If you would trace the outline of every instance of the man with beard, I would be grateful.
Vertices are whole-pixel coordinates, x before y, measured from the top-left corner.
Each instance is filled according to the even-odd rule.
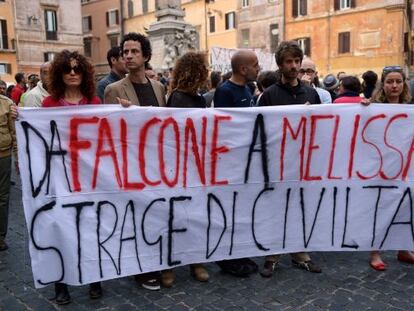
[[[282,79],[272,86],[265,90],[258,106],[288,105],[297,104],[320,104],[321,102],[318,94],[315,89],[307,85],[298,79],[299,72],[303,58],[303,52],[298,45],[296,41],[285,41],[280,43],[275,54],[276,62],[279,68]]]
[[[259,106],[287,105],[302,104],[320,104],[321,102],[317,91],[313,88],[304,84],[298,77],[303,58],[303,52],[296,41],[282,41],[278,47],[275,54],[275,58],[281,75],[281,79],[265,90],[259,102]],[[321,273],[320,267],[313,262],[308,254],[304,252],[292,253],[292,264],[297,267],[315,273]],[[266,257],[263,269],[260,273],[263,277],[271,277],[279,261],[280,255],[271,255]]]
[[[223,108],[228,107],[232,108],[239,107],[250,107],[254,106],[254,99],[247,85],[248,82],[256,80],[260,67],[255,52],[248,50],[239,50],[232,56],[231,60],[232,74],[230,79],[221,84],[216,90],[214,96],[214,108]],[[242,277],[246,277],[253,273],[257,272],[258,268],[256,263],[248,258],[241,258],[243,259],[222,260],[224,261],[215,262],[219,265],[223,272]]]

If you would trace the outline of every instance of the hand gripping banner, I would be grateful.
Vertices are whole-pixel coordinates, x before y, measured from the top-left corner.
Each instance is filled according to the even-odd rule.
[[[413,206],[411,189],[413,182],[412,156],[414,151],[414,106],[373,104],[368,107],[357,105],[329,105],[253,108],[249,109],[188,109],[103,106],[20,110],[17,125],[19,156],[25,214],[30,239],[29,243],[35,286],[41,287],[54,282],[78,285],[188,264],[235,258],[304,251],[414,250]]]

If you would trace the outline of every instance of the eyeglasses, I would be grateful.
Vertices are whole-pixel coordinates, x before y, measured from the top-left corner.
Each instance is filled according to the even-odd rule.
[[[81,74],[82,72],[82,68],[78,65],[72,66],[68,64],[63,67],[63,73],[66,74],[70,74],[72,70],[73,70],[75,74]]]
[[[308,74],[312,74],[316,72],[312,69],[310,68],[306,69],[301,69],[300,68],[299,73],[304,74],[304,73]]]
[[[387,66],[383,68],[383,74],[389,73],[392,72],[401,72],[404,70],[399,66]]]

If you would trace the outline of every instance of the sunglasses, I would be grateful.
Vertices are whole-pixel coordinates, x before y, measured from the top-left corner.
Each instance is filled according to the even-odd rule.
[[[401,72],[404,70],[399,66],[387,66],[383,68],[383,74],[389,73],[392,72]]]
[[[72,67],[72,66],[68,64],[63,67],[63,73],[66,74],[70,74],[72,70],[73,70],[75,74],[81,74],[83,72],[82,68],[78,65],[76,65]]]

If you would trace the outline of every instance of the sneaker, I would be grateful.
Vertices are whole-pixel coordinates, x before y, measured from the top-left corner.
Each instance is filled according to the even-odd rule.
[[[302,262],[298,262],[292,259],[292,264],[297,267],[301,269],[307,270],[307,271],[315,273],[320,273],[322,272],[320,267],[316,264],[314,263],[310,260]]]
[[[144,288],[148,290],[155,291],[160,290],[161,286],[160,285],[160,276],[159,272],[148,272],[150,273],[146,273],[139,275],[135,275],[135,280]]]
[[[4,239],[0,239],[0,251],[4,251],[8,249],[8,246]]]
[[[167,288],[171,288],[173,285],[175,281],[175,274],[173,270],[171,269],[166,269],[168,270],[163,270],[161,273],[161,283],[163,287]]]
[[[191,274],[194,278],[195,279],[200,282],[207,282],[209,279],[209,275],[207,271],[202,264],[193,264],[191,265],[190,266],[190,272]]]
[[[267,278],[272,277],[273,273],[273,271],[277,268],[278,264],[277,260],[276,262],[272,261],[267,260],[269,261],[265,261],[263,268],[260,272],[260,275],[263,277]]]
[[[89,297],[92,299],[97,299],[101,297],[102,296],[102,292],[101,283],[99,282],[94,282],[96,283],[91,283],[89,286]]]

